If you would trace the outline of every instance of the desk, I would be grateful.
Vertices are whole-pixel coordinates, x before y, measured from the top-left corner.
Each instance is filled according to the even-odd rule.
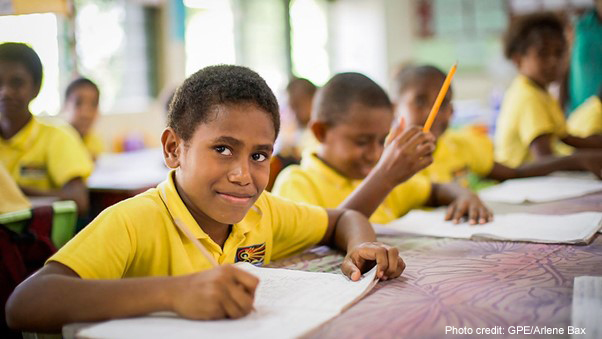
[[[568,337],[566,328],[570,324],[573,278],[582,275],[602,275],[602,237],[599,233],[592,243],[586,246],[487,241],[475,241],[402,235],[379,237],[380,241],[397,247],[408,266],[400,278],[379,283],[370,294],[344,313],[313,331],[307,338],[437,338],[445,336],[445,326],[476,328],[501,326],[506,335],[510,326],[531,325],[564,328],[565,334],[558,337]],[[493,206],[496,211],[558,214],[582,211],[602,211],[602,192],[560,202],[516,206],[497,204]],[[338,252],[322,247],[273,263],[271,267],[330,272],[339,272],[343,256]],[[72,337],[75,332],[88,324],[71,324],[62,329],[65,337]],[[513,334],[512,338],[528,337]]]
[[[90,211],[88,221],[90,221],[103,210],[108,207],[123,200],[134,196],[156,186],[167,178],[169,170],[164,164],[163,159],[162,150],[158,148],[156,149],[148,149],[125,153],[117,153],[113,154],[109,153],[101,154],[96,163],[94,172],[90,177],[87,182],[90,194]]]
[[[567,328],[571,322],[572,287],[574,277],[584,275],[602,276],[602,236],[599,232],[591,244],[585,246],[571,245],[553,245],[511,242],[477,241],[409,236],[381,236],[379,240],[400,249],[400,254],[408,266],[401,277],[395,280],[379,283],[370,294],[346,312],[312,332],[309,338],[433,338],[445,336],[445,326],[476,328],[501,326],[506,335],[510,326],[529,325],[556,327],[563,327],[565,334],[558,337],[568,337]],[[497,211],[528,212],[559,214],[582,211],[602,211],[602,192],[579,198],[550,203],[515,206],[497,204],[493,206]],[[276,263],[272,266],[315,271],[338,271],[343,256],[331,250],[324,251],[314,250]]]

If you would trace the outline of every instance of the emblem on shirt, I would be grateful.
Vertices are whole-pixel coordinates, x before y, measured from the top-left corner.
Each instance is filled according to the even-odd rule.
[[[238,248],[236,254],[236,262],[247,262],[252,264],[256,266],[261,266],[264,262],[266,250],[266,243],[265,243],[248,246]]]
[[[29,165],[21,165],[19,169],[20,171],[20,176],[23,178],[44,178],[47,174],[47,170],[45,166],[43,165],[27,164]]]

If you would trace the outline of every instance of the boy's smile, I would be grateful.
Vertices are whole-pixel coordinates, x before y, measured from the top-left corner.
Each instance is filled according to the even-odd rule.
[[[253,104],[237,104],[219,105],[213,109],[208,120],[199,124],[190,140],[185,141],[177,137],[178,141],[175,151],[177,158],[174,163],[167,155],[166,159],[170,167],[177,167],[176,176],[176,184],[182,199],[199,225],[207,232],[206,228],[237,223],[241,221],[266,187],[269,175],[269,163],[275,137],[273,123],[268,114]],[[174,131],[169,129],[164,132],[164,151],[170,152],[170,139],[165,134]]]

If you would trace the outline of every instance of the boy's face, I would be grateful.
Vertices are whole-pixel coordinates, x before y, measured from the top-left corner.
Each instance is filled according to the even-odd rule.
[[[441,76],[437,75],[433,75],[419,80],[403,93],[400,97],[397,103],[397,109],[398,113],[406,117],[406,121],[409,126],[424,126],[430,112],[435,102],[437,96],[445,79]],[[453,95],[451,86],[441,104],[439,111],[431,128],[431,132],[437,139],[446,131],[453,113],[453,106],[451,102]]]
[[[551,34],[539,34],[539,42],[529,47],[524,54],[516,56],[514,60],[521,74],[525,75],[540,85],[545,87],[559,79],[562,68],[562,64],[565,54],[566,44],[563,37],[556,37]]]
[[[87,135],[96,119],[98,114],[98,108],[99,98],[98,93],[92,86],[86,85],[78,87],[72,91],[67,99],[66,108],[67,117],[71,125],[83,136]]]
[[[178,167],[175,180],[183,192],[193,215],[199,216],[208,223],[233,224],[241,221],[266,187],[269,175],[269,163],[275,138],[275,131],[269,114],[252,104],[218,105],[213,112],[214,116],[208,122],[199,124],[190,140],[186,143],[179,139],[177,163],[167,163],[172,167]]]
[[[23,64],[15,62],[0,61],[0,114],[5,118],[10,119],[14,119],[29,111],[28,105],[37,95],[39,91],[39,86],[35,85],[31,74]]]
[[[373,108],[357,103],[352,104],[345,120],[331,127],[327,127],[322,144],[320,155],[327,163],[344,176],[351,179],[362,179],[366,177],[377,163],[383,152],[385,139],[390,130],[393,119],[393,113],[392,108],[388,107]]]
[[[302,89],[297,87],[292,89],[288,92],[288,97],[289,105],[294,114],[297,121],[301,127],[305,127],[310,120],[312,105],[313,96]]]

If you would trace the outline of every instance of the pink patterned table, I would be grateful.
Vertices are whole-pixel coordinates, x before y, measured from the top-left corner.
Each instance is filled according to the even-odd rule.
[[[534,336],[521,334],[508,335],[510,330],[517,330],[517,326],[533,326],[565,329],[563,334],[556,337],[568,337],[567,328],[571,322],[572,287],[574,277],[584,275],[602,276],[602,237],[599,233],[591,244],[584,246],[442,239],[410,236],[388,236],[379,238],[383,242],[398,247],[408,267],[399,279],[379,283],[369,295],[346,312],[312,332],[308,338],[436,338],[445,336],[447,326],[472,329],[472,335],[454,335],[451,337],[483,337],[476,334],[478,328],[502,329],[504,335],[514,338]],[[557,214],[588,210],[602,211],[602,192],[581,198],[552,203],[506,208],[510,210]],[[338,271],[342,256],[335,252],[327,250],[321,252],[314,250],[275,264],[274,266],[317,271]]]

